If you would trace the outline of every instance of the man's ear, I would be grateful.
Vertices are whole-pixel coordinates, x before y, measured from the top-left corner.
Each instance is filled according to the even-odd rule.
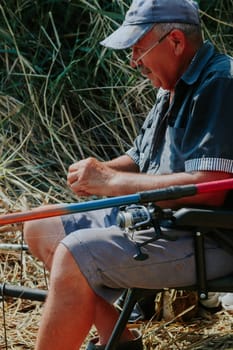
[[[178,56],[182,54],[185,48],[186,42],[186,38],[184,34],[181,30],[177,29],[173,29],[175,30],[172,30],[168,38],[170,42],[170,44],[173,50],[174,54]]]

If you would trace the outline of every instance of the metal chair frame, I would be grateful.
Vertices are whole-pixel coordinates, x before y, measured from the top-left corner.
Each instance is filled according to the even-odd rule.
[[[223,247],[227,249],[233,254],[233,210],[214,209],[183,208],[174,213],[175,222],[177,227],[184,228],[188,228],[192,230],[194,235],[196,264],[196,271],[197,281],[195,285],[184,287],[174,286],[174,289],[181,290],[194,290],[198,291],[199,298],[204,299],[208,298],[208,292],[233,292],[233,274],[212,280],[208,281],[206,275],[205,251],[204,246],[204,241],[206,232],[216,228],[232,230],[229,234],[231,238],[225,234],[223,234],[219,231],[215,232],[215,236],[217,235],[218,240],[221,239]],[[120,315],[105,349],[108,350],[115,350],[122,333],[127,325],[127,323],[135,305],[139,300],[149,295],[163,291],[163,289],[156,290],[133,288],[128,289],[124,304]]]

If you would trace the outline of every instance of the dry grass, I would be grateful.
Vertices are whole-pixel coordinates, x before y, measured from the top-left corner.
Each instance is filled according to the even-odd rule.
[[[2,300],[0,308],[1,312],[0,319],[0,349],[33,349],[42,307],[42,303],[38,302],[2,296]],[[33,288],[37,287],[46,290],[45,275],[43,267],[42,265],[34,261],[30,255],[24,252],[23,255],[20,251],[16,252],[12,251],[0,250],[0,259],[1,263],[0,272],[3,277],[0,282],[15,285],[21,284]],[[19,236],[18,240],[15,239],[15,231],[13,234],[8,233],[6,239],[6,233],[1,236],[1,242],[21,242],[21,234],[19,230],[17,233]]]

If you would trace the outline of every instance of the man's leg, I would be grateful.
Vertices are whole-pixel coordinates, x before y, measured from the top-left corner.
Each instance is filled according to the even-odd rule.
[[[60,244],[55,253],[51,272],[50,283],[50,288],[45,306],[37,339],[36,346],[36,350],[49,350],[53,349],[60,350],[78,350],[86,337],[92,325],[95,324],[100,336],[100,342],[105,345],[115,324],[118,314],[115,309],[101,298],[96,295],[90,287],[78,267],[72,256],[65,246]],[[122,340],[132,339],[132,335],[128,330],[123,335]]]
[[[98,300],[96,304],[95,317],[94,323],[99,335],[99,344],[104,345],[107,343],[112,333],[114,327],[119,317],[119,312],[117,311],[116,310],[114,306],[108,303],[103,299],[97,296]],[[122,334],[121,337],[120,342],[127,342],[125,341],[131,340],[135,338],[132,332],[130,331],[126,328]]]
[[[74,231],[86,228],[97,227],[101,228],[114,225],[116,221],[117,209],[115,208],[109,208],[101,210],[92,211],[85,213],[79,213],[63,216],[63,218],[59,217],[53,217],[46,219],[36,220],[25,222],[24,227],[24,236],[26,243],[27,243],[32,254],[43,262],[50,271],[54,252],[60,241],[67,235]],[[54,206],[52,205],[47,205],[47,208]]]
[[[54,253],[61,240],[66,236],[63,224],[60,217],[56,217],[52,218],[26,222],[24,228],[24,236],[32,254],[45,263],[46,267],[51,270]],[[52,270],[51,274],[49,295],[48,296],[43,319],[47,320],[47,314],[51,317],[49,310],[53,309],[53,303],[57,301],[54,295],[57,295],[59,300],[64,300],[63,295],[59,296],[58,293],[63,293],[69,298],[68,294],[71,290],[74,297],[74,302],[78,306],[82,306],[78,297],[77,298],[72,280],[72,272],[71,268],[72,264],[76,275],[75,280],[79,280],[79,274],[81,274],[80,282],[78,284],[78,290],[82,284],[82,279],[86,282],[79,270],[76,263],[73,265],[73,259],[68,251],[67,251],[69,263],[68,264],[69,267],[68,272],[64,272],[65,276],[58,277],[56,270],[58,270],[62,276],[63,272],[63,265],[58,269],[57,267],[60,263],[59,253],[56,253],[58,257]],[[98,301],[95,304],[95,314],[93,323],[95,324],[100,336],[99,342],[105,345],[119,315],[114,307],[96,295],[95,296]],[[132,339],[133,335],[127,329],[122,335],[122,341]],[[75,321],[75,329],[77,332],[76,320],[74,319],[75,315],[72,308],[72,312],[67,314]],[[39,334],[47,334],[43,330],[43,324],[48,321],[42,321]],[[63,277],[68,276],[71,275],[65,283],[63,281]],[[63,303],[58,302],[58,304],[62,309],[63,313]],[[42,336],[38,335],[38,342]],[[58,310],[58,306],[55,304],[56,310]],[[107,314],[107,317],[103,317],[103,314]],[[61,331],[63,332],[63,327],[61,327]],[[52,318],[51,323],[53,324]]]
[[[29,247],[30,252],[36,257],[40,260],[44,262],[45,265],[50,271],[52,263],[53,255],[59,243],[65,236],[64,228],[60,217],[51,217],[53,218],[31,221],[25,222],[24,227],[24,236],[25,240]]]

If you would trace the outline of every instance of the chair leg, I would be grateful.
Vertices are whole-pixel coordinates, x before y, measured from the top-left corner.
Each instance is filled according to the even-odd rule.
[[[128,320],[135,305],[138,299],[142,293],[143,292],[135,288],[132,289],[129,289],[126,296],[123,308],[118,319],[111,335],[105,348],[105,350],[115,350],[119,342],[119,340],[128,322]]]
[[[204,244],[204,236],[202,232],[197,231],[195,235],[195,249],[196,263],[196,267],[197,281],[199,298],[203,300],[208,298],[207,284],[206,269],[205,255]]]

